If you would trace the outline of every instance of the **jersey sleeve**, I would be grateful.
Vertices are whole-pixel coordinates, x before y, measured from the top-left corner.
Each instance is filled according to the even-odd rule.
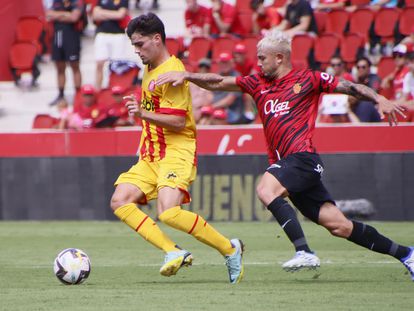
[[[251,95],[253,95],[253,93],[256,88],[257,84],[255,79],[253,78],[257,75],[253,75],[249,76],[240,76],[236,77],[236,83],[242,90],[242,91]]]
[[[167,84],[163,86],[162,95],[159,100],[160,100],[159,107],[156,112],[166,114],[170,114],[180,116],[185,116],[189,107],[190,103],[189,92],[189,82],[182,84],[178,86],[172,86],[171,84]]]
[[[339,83],[339,79],[325,72],[314,71],[314,86],[316,90],[319,90],[319,93],[332,93],[335,89]]]

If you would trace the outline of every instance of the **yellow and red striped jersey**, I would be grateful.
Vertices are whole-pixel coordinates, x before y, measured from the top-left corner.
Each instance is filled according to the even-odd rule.
[[[159,114],[169,114],[183,116],[186,118],[185,128],[178,133],[143,120],[142,125],[143,128],[140,142],[139,151],[140,159],[145,159],[152,162],[161,160],[166,157],[176,157],[184,160],[195,161],[196,143],[196,128],[193,116],[191,98],[188,81],[176,87],[169,83],[161,86],[155,86],[155,82],[160,74],[172,71],[184,71],[185,69],[181,61],[174,56],[170,56],[168,60],[152,70],[148,70],[148,66],[145,66],[142,84],[142,91],[141,104],[144,110]]]

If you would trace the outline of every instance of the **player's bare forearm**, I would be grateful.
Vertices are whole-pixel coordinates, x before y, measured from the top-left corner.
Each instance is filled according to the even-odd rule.
[[[374,101],[374,102],[378,102],[380,95],[377,93],[372,89],[362,84],[357,84],[341,78],[334,92],[341,93],[353,96],[358,98],[359,99]]]
[[[225,91],[242,91],[236,83],[236,78],[231,76],[222,76],[218,74],[212,73],[202,73],[180,72],[168,72],[159,76],[156,82],[156,85],[161,85],[165,84],[170,83],[174,86],[180,85],[185,81],[193,82],[195,84],[205,89],[216,91],[220,90]]]
[[[171,130],[175,132],[178,132],[184,129],[185,125],[185,120],[186,120],[185,116],[178,116],[165,114],[155,113],[147,111],[142,111],[140,118],[145,121],[147,121],[158,126]]]

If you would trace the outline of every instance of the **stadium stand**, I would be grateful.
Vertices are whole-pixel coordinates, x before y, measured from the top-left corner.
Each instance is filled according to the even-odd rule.
[[[369,41],[369,31],[371,26],[374,19],[375,13],[371,10],[368,8],[358,8],[358,9],[351,13],[349,24],[349,32],[352,33],[356,33],[360,34],[363,38],[365,43]]]
[[[34,118],[32,126],[33,129],[48,129],[52,128],[57,125],[59,121],[57,118],[53,117],[48,114],[37,114]]]
[[[346,10],[340,9],[335,9],[326,14],[328,15],[327,16],[325,28],[325,33],[333,33],[339,36],[343,35],[347,27],[349,19],[349,14]]]
[[[15,42],[11,47],[9,53],[9,61],[11,70],[14,80],[15,84],[18,85],[20,80],[23,73],[30,73],[32,76],[32,85],[35,85],[37,79],[40,74],[37,63],[38,63],[37,57],[38,49],[34,43],[28,42]]]

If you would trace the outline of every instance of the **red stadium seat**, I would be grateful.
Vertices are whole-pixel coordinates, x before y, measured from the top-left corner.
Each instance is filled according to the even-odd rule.
[[[349,20],[349,13],[346,11],[342,9],[336,9],[331,11],[327,14],[327,17],[325,31],[327,33],[334,33],[338,35],[338,36],[342,36],[345,31],[347,25]]]
[[[111,87],[116,85],[120,85],[123,86],[127,88],[132,87],[136,78],[137,77],[140,70],[138,67],[135,67],[122,74],[117,74],[111,71],[110,73],[109,80],[109,86]]]
[[[259,38],[256,36],[252,36],[250,37],[245,37],[242,41],[242,43],[246,46],[247,52],[247,57],[251,60],[255,62],[256,62],[257,58],[257,54],[256,49]]]
[[[323,11],[314,11],[314,15],[317,27],[318,33],[319,34],[320,34],[324,33],[326,25],[327,17],[327,13]]]
[[[34,119],[33,121],[32,128],[35,129],[47,129],[52,128],[59,123],[59,119],[53,117],[48,114],[37,114]]]
[[[340,55],[344,62],[346,62],[348,66],[348,68],[354,64],[357,59],[358,55],[362,52],[364,45],[363,37],[358,34],[348,34],[342,38],[340,48]]]
[[[314,53],[315,61],[321,64],[321,69],[325,69],[327,64],[330,62],[331,57],[336,54],[340,44],[340,38],[334,34],[330,34],[326,33],[328,34],[323,34],[315,38],[314,47]]]
[[[252,13],[250,12],[242,12],[244,13],[239,13],[239,18],[245,30],[247,35],[253,34],[252,33],[253,26],[252,19]]]
[[[399,23],[399,31],[402,35],[406,36],[410,35],[413,31],[414,25],[414,7],[409,7],[404,9],[401,13]]]
[[[219,55],[224,52],[227,52],[231,54],[236,43],[236,40],[230,37],[220,37],[216,39],[215,39],[212,45],[212,59],[214,60],[218,59]]]
[[[298,34],[293,37],[292,42],[292,48],[291,59],[293,66],[298,69],[303,69],[309,67],[309,63],[308,60],[309,54],[313,47],[314,43],[314,38],[306,34]]]
[[[195,37],[191,42],[188,49],[189,54],[188,59],[190,63],[195,64],[201,59],[204,58],[208,57],[209,52],[211,48],[211,42],[209,39],[202,37]]]
[[[19,19],[16,26],[16,42],[31,42],[36,45],[38,54],[42,54],[43,48],[43,37],[45,33],[45,26],[43,21],[40,17],[32,16],[24,16]]]
[[[27,42],[18,42],[13,44],[10,48],[9,53],[9,62],[13,77],[16,83],[18,82],[22,73],[31,72],[34,82],[36,80],[40,73],[37,67],[37,47],[33,43]]]
[[[166,45],[169,53],[178,57],[182,50],[182,47],[180,42],[181,41],[176,38],[166,38]]]
[[[394,40],[394,34],[395,26],[399,18],[400,10],[396,8],[382,8],[375,14],[374,25],[374,31],[377,36],[381,37],[382,42],[388,42]]]
[[[375,16],[374,12],[371,9],[367,8],[360,8],[351,13],[350,19],[349,30],[350,33],[356,33],[360,34],[363,38],[364,39],[364,43],[368,41],[369,37],[369,31]]]
[[[392,57],[388,57],[382,56],[377,66],[378,70],[377,69],[377,74],[381,80],[384,79],[384,78],[395,70],[395,63],[393,58]]]

